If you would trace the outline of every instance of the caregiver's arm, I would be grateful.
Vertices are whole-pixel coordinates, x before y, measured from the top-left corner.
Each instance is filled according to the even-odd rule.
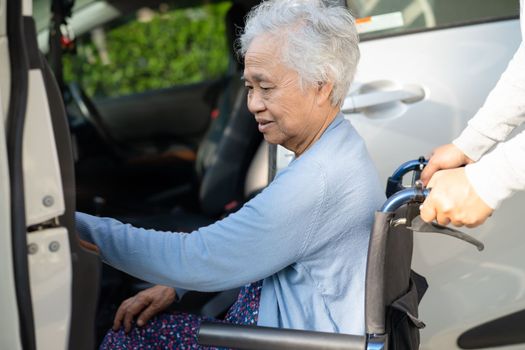
[[[433,151],[428,164],[420,176],[425,185],[429,182],[433,174],[439,170],[456,168],[477,161],[489,150],[498,143],[504,141],[514,129],[525,121],[525,46],[522,42],[507,68],[479,111],[469,120],[468,124],[459,137],[450,144],[443,145]]]
[[[497,143],[506,140],[514,128],[522,124],[525,120],[525,45],[523,41],[496,85],[487,98],[484,104],[472,119],[469,120],[468,125],[459,137],[453,142],[466,156],[475,161],[479,160],[483,154],[484,154]]]

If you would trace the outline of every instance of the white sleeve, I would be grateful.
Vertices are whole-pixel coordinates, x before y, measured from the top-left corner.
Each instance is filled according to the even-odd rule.
[[[517,191],[525,190],[525,131],[523,131],[511,139],[501,144],[493,151],[483,157],[480,161],[466,166],[466,175],[476,192],[491,208],[496,209],[504,199],[508,198]]]
[[[470,158],[476,161],[497,143],[505,140],[514,128],[525,122],[525,46],[523,41],[495,87],[490,93],[483,106],[469,122],[467,127],[462,133],[453,143],[460,149]]]

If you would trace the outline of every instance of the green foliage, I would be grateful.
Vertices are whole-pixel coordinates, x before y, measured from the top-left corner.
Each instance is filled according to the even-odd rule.
[[[65,56],[64,63],[65,81],[78,80],[90,96],[120,96],[177,85],[193,83],[218,77],[224,73],[227,68],[230,48],[227,48],[224,19],[225,15],[230,6],[229,2],[222,2],[191,8],[168,10],[165,5],[158,11],[144,10],[131,18],[121,19],[121,23],[115,23],[113,28],[104,28],[98,36],[94,35],[79,40],[77,56]]]

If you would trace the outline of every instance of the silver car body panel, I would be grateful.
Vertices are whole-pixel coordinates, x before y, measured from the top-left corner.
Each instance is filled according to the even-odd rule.
[[[481,106],[516,50],[520,41],[520,29],[517,19],[436,30],[366,41],[360,44],[361,57],[356,78],[345,103],[347,108],[352,105],[352,98],[367,93],[410,91],[415,86],[424,90],[424,99],[416,101],[394,101],[370,106],[346,115],[364,139],[384,184],[393,170],[405,161],[428,155],[436,147],[452,141]],[[475,326],[508,314],[525,309],[525,260],[523,254],[525,243],[521,222],[525,193],[520,193],[505,202],[482,227],[465,231],[485,243],[486,250],[481,253],[471,247],[453,240],[433,235],[417,234],[415,238],[414,257],[414,270],[428,278],[430,287],[420,306],[420,315],[427,326],[422,332],[422,350],[458,349],[457,340],[462,333]],[[277,171],[285,167],[294,154],[278,146]],[[510,347],[514,349],[525,349],[525,344]]]

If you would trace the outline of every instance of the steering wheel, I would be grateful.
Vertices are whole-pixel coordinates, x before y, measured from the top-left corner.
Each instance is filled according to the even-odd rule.
[[[67,86],[72,102],[78,109],[82,118],[86,120],[95,130],[100,137],[115,154],[119,156],[123,156],[124,152],[117,140],[109,133],[99,112],[92,100],[90,98],[80,86],[77,82],[70,82]]]

